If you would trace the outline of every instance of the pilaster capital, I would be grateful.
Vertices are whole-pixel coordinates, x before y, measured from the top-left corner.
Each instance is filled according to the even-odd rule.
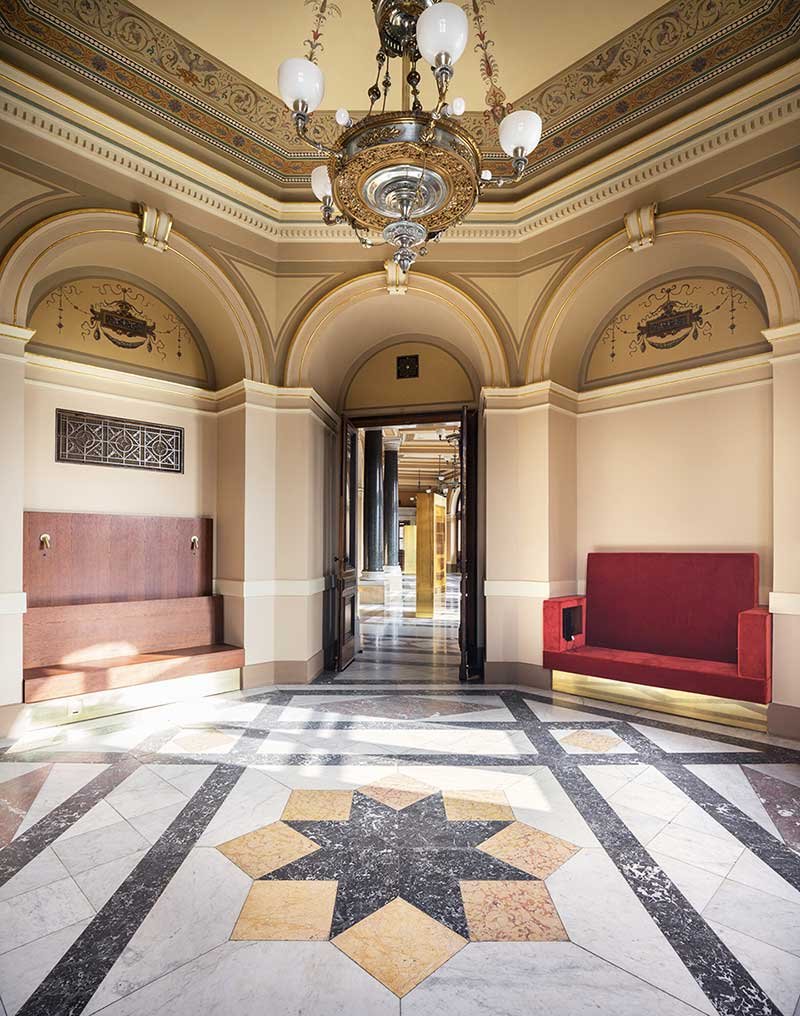
[[[8,323],[0,322],[0,353],[7,357],[15,357],[23,358],[26,344],[32,339],[36,331]]]
[[[787,356],[800,354],[800,321],[773,328],[763,329],[762,334],[772,347],[772,360]]]
[[[399,452],[402,442],[402,438],[384,438],[384,451]]]

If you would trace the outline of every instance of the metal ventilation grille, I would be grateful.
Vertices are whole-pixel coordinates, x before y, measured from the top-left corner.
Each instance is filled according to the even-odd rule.
[[[56,409],[56,461],[176,473],[184,473],[184,428],[90,414],[70,410]]]

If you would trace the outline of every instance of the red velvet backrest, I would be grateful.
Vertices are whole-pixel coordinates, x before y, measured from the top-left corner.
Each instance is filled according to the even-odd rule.
[[[596,646],[683,657],[737,663],[737,614],[758,604],[759,563],[757,555],[744,553],[589,553],[587,564],[587,615],[586,644]]]

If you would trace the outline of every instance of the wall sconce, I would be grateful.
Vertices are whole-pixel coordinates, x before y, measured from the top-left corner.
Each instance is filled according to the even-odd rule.
[[[39,538],[39,549],[45,551],[50,549],[51,545],[51,536],[47,533],[42,533]]]

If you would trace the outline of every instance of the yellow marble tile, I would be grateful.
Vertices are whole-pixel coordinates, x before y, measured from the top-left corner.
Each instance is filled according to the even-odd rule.
[[[281,822],[276,822],[221,844],[217,848],[247,874],[254,878],[258,878],[291,862],[321,849],[313,841]]]
[[[590,730],[577,730],[562,738],[560,743],[598,753],[604,753],[618,746],[622,741],[619,737]]]
[[[227,754],[239,738],[239,734],[230,734],[213,730],[199,730],[197,731],[187,731],[180,733],[161,749],[161,753],[170,754],[182,754],[186,753],[199,754]]]
[[[466,940],[405,901],[397,898],[333,939],[333,943],[363,968],[401,998],[466,945]]]
[[[436,791],[434,787],[417,780],[412,777],[399,774],[392,774],[359,789],[361,793],[392,808],[397,811],[401,810],[429,796]]]
[[[514,821],[515,817],[503,790],[460,790],[444,791],[443,798],[447,819],[451,821]]]
[[[492,881],[462,881],[460,885],[471,941],[566,941],[568,937],[545,884],[541,882]]]
[[[330,931],[338,883],[334,881],[256,881],[251,888],[231,937],[234,940],[304,941],[328,939]]]
[[[526,872],[545,879],[578,851],[578,847],[566,841],[520,822],[515,822],[479,845],[479,849]]]
[[[353,792],[341,790],[293,790],[291,793],[281,817],[285,821],[347,821],[350,816]]]

